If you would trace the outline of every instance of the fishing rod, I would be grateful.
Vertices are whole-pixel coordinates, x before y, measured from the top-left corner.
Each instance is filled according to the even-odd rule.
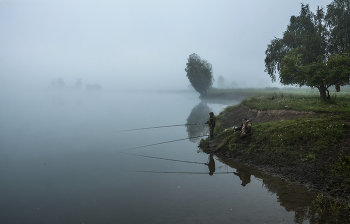
[[[174,140],[163,142],[151,144],[137,147],[130,148],[122,150],[120,151],[124,151],[134,149],[142,148],[152,146],[163,144],[169,143],[172,142],[180,141],[185,140],[196,138],[208,136],[210,135],[202,135],[204,136],[199,136],[186,138]]]
[[[191,124],[183,124],[171,125],[159,126],[151,127],[147,127],[141,128],[131,129],[116,131],[114,132],[123,132],[132,131],[143,130],[150,129],[165,128],[169,127],[184,126],[195,125],[206,124],[204,123],[195,123]]]
[[[130,172],[147,173],[155,173],[172,174],[207,174],[208,176],[208,172],[180,172],[164,171],[143,171],[127,170],[122,170],[126,172]],[[231,174],[234,172],[216,172],[213,174]]]
[[[124,152],[117,152],[120,153],[131,155],[143,157],[150,158],[158,159],[162,160],[166,160],[179,162],[190,163],[199,164],[203,164],[205,165],[206,163],[195,162],[182,160],[171,159],[159,157],[149,156],[137,154],[130,153]]]

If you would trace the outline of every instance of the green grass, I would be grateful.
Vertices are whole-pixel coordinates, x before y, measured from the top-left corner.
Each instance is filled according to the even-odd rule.
[[[333,163],[332,169],[332,173],[336,176],[344,178],[348,178],[349,180],[349,185],[350,183],[350,156],[346,155],[342,155],[339,159],[334,165]]]
[[[314,200],[312,202],[313,207],[320,215],[328,213],[330,217],[328,218],[336,218],[339,212],[343,209],[347,209],[347,208],[346,204],[345,206],[338,203],[334,200],[331,200],[327,198],[320,194],[318,194]]]
[[[317,89],[305,88],[279,88],[273,87],[275,88],[253,89],[255,88],[245,89],[211,89],[208,93],[208,98],[223,97],[232,98],[239,95],[247,97],[242,103],[252,108],[261,110],[272,109],[289,109],[303,111],[326,112],[350,112],[350,87],[342,87],[340,92],[336,93],[334,89],[330,89],[331,100],[325,101],[321,99]]]
[[[259,110],[274,109],[285,109],[303,111],[308,111],[332,113],[337,112],[350,113],[350,95],[343,94],[338,96],[339,95],[334,95],[330,101],[326,101],[322,99],[317,95],[294,93],[295,94],[282,92],[276,93],[266,94],[262,96],[245,99],[242,103],[248,106]]]
[[[341,117],[337,115],[332,116],[324,115],[312,117],[281,121],[261,123],[253,125],[253,133],[244,139],[239,138],[232,130],[228,130],[220,134],[218,138],[226,139],[220,147],[221,148],[233,153],[241,152],[239,153],[244,154],[259,153],[265,151],[269,151],[281,157],[279,162],[286,162],[290,164],[296,164],[306,162],[313,162],[317,157],[318,152],[334,146],[343,139],[345,130],[350,129],[348,125],[343,122]]]
[[[263,89],[264,95],[261,91],[259,96],[252,97],[245,99],[242,103],[248,106],[259,110],[274,109],[281,109],[305,111],[312,111],[317,113],[307,118],[253,124],[253,133],[244,139],[240,139],[231,129],[225,131],[221,124],[221,120],[233,112],[238,105],[229,106],[222,111],[217,117],[217,126],[215,130],[217,137],[223,141],[219,148],[221,150],[225,150],[229,153],[234,154],[254,154],[263,152],[267,152],[275,155],[274,159],[280,163],[297,164],[308,162],[313,162],[317,160],[319,152],[334,147],[344,139],[344,133],[350,130],[350,94],[346,93],[333,96],[332,100],[328,101],[321,100],[319,96],[312,93],[307,94],[304,92],[287,93],[279,92],[266,93]]]

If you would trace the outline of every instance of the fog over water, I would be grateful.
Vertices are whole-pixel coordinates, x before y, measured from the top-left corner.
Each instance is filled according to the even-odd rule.
[[[210,110],[217,114],[228,105],[239,103],[240,99],[229,102],[201,102],[197,93],[190,89],[185,70],[187,60],[190,54],[195,53],[213,65],[213,75],[215,79],[222,75],[228,83],[234,81],[241,87],[254,87],[281,86],[277,83],[271,83],[269,76],[264,72],[265,49],[274,36],[280,37],[288,24],[290,16],[299,14],[301,2],[276,0],[258,1],[131,1],[88,1],[0,0],[0,143],[0,223],[217,223],[221,222],[244,223],[282,223],[307,222],[314,214],[298,212],[302,207],[306,212],[314,195],[299,188],[290,186],[245,167],[200,152],[197,147],[199,139],[191,137],[206,135],[208,130],[205,125],[181,126],[122,132],[121,130],[205,122]],[[313,12],[318,4],[325,7],[332,1],[305,0]]]
[[[33,92],[8,99],[2,94],[0,98],[1,105],[0,136],[1,147],[0,156],[0,223],[215,223],[222,222],[245,223],[293,223],[297,220],[308,220],[312,217],[316,217],[309,208],[314,195],[301,188],[267,176],[248,167],[200,152],[197,147],[198,141],[186,138],[207,133],[204,125],[199,125],[195,128],[180,126],[133,131],[121,131],[121,130],[183,124],[201,121],[203,123],[209,117],[204,116],[203,111],[213,111],[216,115],[227,105],[201,102],[196,92],[178,91],[99,92],[50,90]],[[227,103],[235,104],[238,100]],[[148,147],[139,146],[152,145]]]

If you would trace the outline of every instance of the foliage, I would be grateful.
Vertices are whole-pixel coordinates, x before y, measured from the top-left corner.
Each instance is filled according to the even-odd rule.
[[[346,52],[350,52],[350,0],[335,0],[327,6],[327,14],[325,17],[326,23],[327,21],[327,26],[331,28],[329,39],[329,52],[333,54],[341,54]]]
[[[327,198],[320,194],[318,194],[314,200],[312,202],[313,207],[319,212],[322,214],[323,213],[330,213],[331,216],[337,217],[338,213],[346,206],[343,206],[336,201],[327,199]]]
[[[301,4],[300,16],[291,16],[290,23],[287,27],[287,29],[284,33],[282,39],[276,38],[269,44],[265,54],[266,54],[265,63],[266,70],[271,77],[272,81],[276,81],[276,73],[280,71],[280,65],[283,58],[291,49],[299,48],[299,53],[303,55],[303,63],[307,64],[315,61],[320,55],[323,56],[326,52],[326,45],[324,37],[327,36],[327,31],[322,20],[324,14],[322,9],[318,9],[318,16],[316,21],[315,15],[309,10],[309,6]]]
[[[320,94],[323,99],[330,99],[330,96],[328,88],[334,85],[345,85],[349,84],[350,72],[350,54],[346,53],[339,55],[329,55],[329,58],[327,62],[320,58],[317,62],[313,62],[308,64],[303,64],[302,60],[303,56],[298,53],[298,49],[292,49],[282,60],[281,64],[280,75],[280,81],[285,84],[292,85],[297,85],[302,86],[304,85],[319,89]]]
[[[188,61],[186,64],[187,66],[185,69],[186,73],[187,71],[187,76],[191,84],[197,92],[198,92],[202,95],[206,95],[208,90],[212,87],[214,80],[212,74],[212,65],[208,62],[206,60],[202,60],[197,54],[194,53],[189,56]]]
[[[282,84],[287,85],[307,86],[318,89],[321,97],[328,100],[331,98],[328,89],[331,86],[336,86],[337,91],[340,91],[340,87],[349,84],[350,76],[350,47],[349,49],[350,37],[349,0],[335,0],[328,6],[327,15],[324,10],[318,7],[315,14],[310,11],[308,5],[301,5],[301,10],[299,16],[292,16],[283,37],[273,39],[265,52],[266,56],[265,61],[265,70],[270,76],[273,82],[276,81],[276,74],[279,73],[279,80]]]
[[[343,155],[339,158],[338,162],[335,163],[332,168],[332,173],[333,171],[334,175],[340,176],[344,176],[344,178],[349,178],[350,172],[350,156],[348,155]]]

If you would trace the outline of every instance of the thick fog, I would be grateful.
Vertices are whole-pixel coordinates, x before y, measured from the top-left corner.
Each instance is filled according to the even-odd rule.
[[[293,220],[293,209],[281,207],[294,201],[289,199],[284,201],[264,188],[266,183],[241,169],[235,169],[198,150],[198,140],[207,136],[208,129],[205,123],[211,110],[217,115],[225,106],[240,103],[241,97],[226,103],[208,100],[202,102],[195,91],[187,91],[190,85],[185,72],[186,63],[190,54],[195,53],[212,64],[214,78],[223,77],[227,83],[234,82],[241,87],[281,86],[272,82],[264,69],[265,49],[274,37],[281,37],[287,26],[291,16],[299,14],[301,2],[292,0],[240,1],[235,0],[207,1],[170,1],[162,0],[150,1],[30,0],[0,0],[0,223],[207,223],[247,223],[254,213],[255,219],[265,223],[279,223]],[[331,1],[307,0],[313,11],[320,5],[327,6]],[[242,182],[243,174],[249,181]],[[139,131],[122,131],[136,128]],[[297,200],[297,211],[301,210]]]
[[[79,85],[83,87],[123,90],[128,89],[187,89],[189,82],[184,71],[189,54],[195,53],[213,65],[213,75],[216,80],[221,74],[228,83],[234,81],[241,87],[280,86],[279,82],[272,84],[268,75],[264,71],[264,60],[266,47],[274,37],[281,37],[289,22],[290,16],[299,14],[301,3],[309,4],[312,11],[319,5],[324,7],[332,1],[327,0],[283,1],[279,0],[253,1],[160,1],[93,1],[1,0],[0,5],[0,89],[11,89],[15,87],[36,89],[49,88],[57,84],[57,79],[61,78],[66,88]]]

